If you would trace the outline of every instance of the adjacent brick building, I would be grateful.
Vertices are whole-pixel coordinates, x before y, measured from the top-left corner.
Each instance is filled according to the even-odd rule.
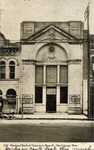
[[[90,79],[89,77],[90,81],[90,114],[93,119],[94,117],[94,35],[90,35]]]

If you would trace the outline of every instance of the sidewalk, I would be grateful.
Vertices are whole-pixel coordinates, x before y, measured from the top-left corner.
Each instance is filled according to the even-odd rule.
[[[45,113],[47,114],[40,113],[36,113],[34,114],[22,114],[24,115],[20,114],[17,114],[15,115],[16,119],[21,120],[19,119],[23,119],[24,121],[24,119],[39,120],[88,120],[87,116],[83,115],[68,115],[66,112],[65,114],[59,113]]]
[[[20,124],[29,125],[34,124],[38,125],[42,125],[44,126],[49,124],[50,125],[54,125],[58,126],[59,125],[74,126],[94,126],[94,122],[93,120],[89,120],[86,116],[82,115],[76,115],[60,114],[29,114],[31,115],[27,114],[28,115],[24,114],[23,113],[23,118],[21,114],[17,114],[15,115],[16,119],[11,120],[7,119],[1,119],[0,122],[1,125],[13,124],[15,125]]]
[[[47,124],[54,125],[52,124],[57,125],[61,124],[65,125],[82,126],[90,126],[90,124],[94,125],[94,121],[89,119],[84,115],[69,115],[66,113],[67,114],[57,113],[48,113],[44,114],[37,113],[33,114],[23,114],[23,117],[22,114],[17,114],[13,115],[15,116],[15,119],[0,119],[0,123],[1,125],[6,124],[26,124],[24,125],[33,124],[40,124],[44,125]]]

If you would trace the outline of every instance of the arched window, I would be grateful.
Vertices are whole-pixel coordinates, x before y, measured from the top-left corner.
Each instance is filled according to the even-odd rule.
[[[1,61],[0,64],[0,79],[5,79],[5,71],[6,65],[4,61]]]
[[[9,66],[9,75],[10,79],[15,79],[15,62],[14,61],[10,61]]]
[[[8,91],[7,89],[6,97],[9,98],[16,98],[16,91],[13,89],[9,89]]]
[[[16,105],[16,91],[13,89],[9,89],[8,91],[7,89],[6,97],[8,100],[8,104],[14,106]]]

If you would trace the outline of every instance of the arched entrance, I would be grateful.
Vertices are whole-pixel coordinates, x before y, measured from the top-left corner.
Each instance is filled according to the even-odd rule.
[[[5,104],[6,106],[6,110],[5,111],[9,113],[15,113],[16,111],[16,91],[13,89],[8,89],[6,93],[6,100]]]
[[[36,55],[35,74],[35,106],[36,112],[38,112],[40,111],[39,109],[41,105],[41,111],[47,112],[47,113],[66,112],[68,108],[68,60],[67,62],[68,58],[67,53],[64,48],[59,45],[51,43],[46,45],[45,45],[41,48],[39,50]],[[38,92],[39,90],[40,88],[40,92]]]

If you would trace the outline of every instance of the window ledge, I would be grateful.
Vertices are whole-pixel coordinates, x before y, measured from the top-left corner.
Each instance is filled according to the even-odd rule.
[[[59,106],[61,105],[62,106],[67,106],[69,104],[67,103],[60,103]]]
[[[0,81],[18,81],[20,79],[0,79]]]

